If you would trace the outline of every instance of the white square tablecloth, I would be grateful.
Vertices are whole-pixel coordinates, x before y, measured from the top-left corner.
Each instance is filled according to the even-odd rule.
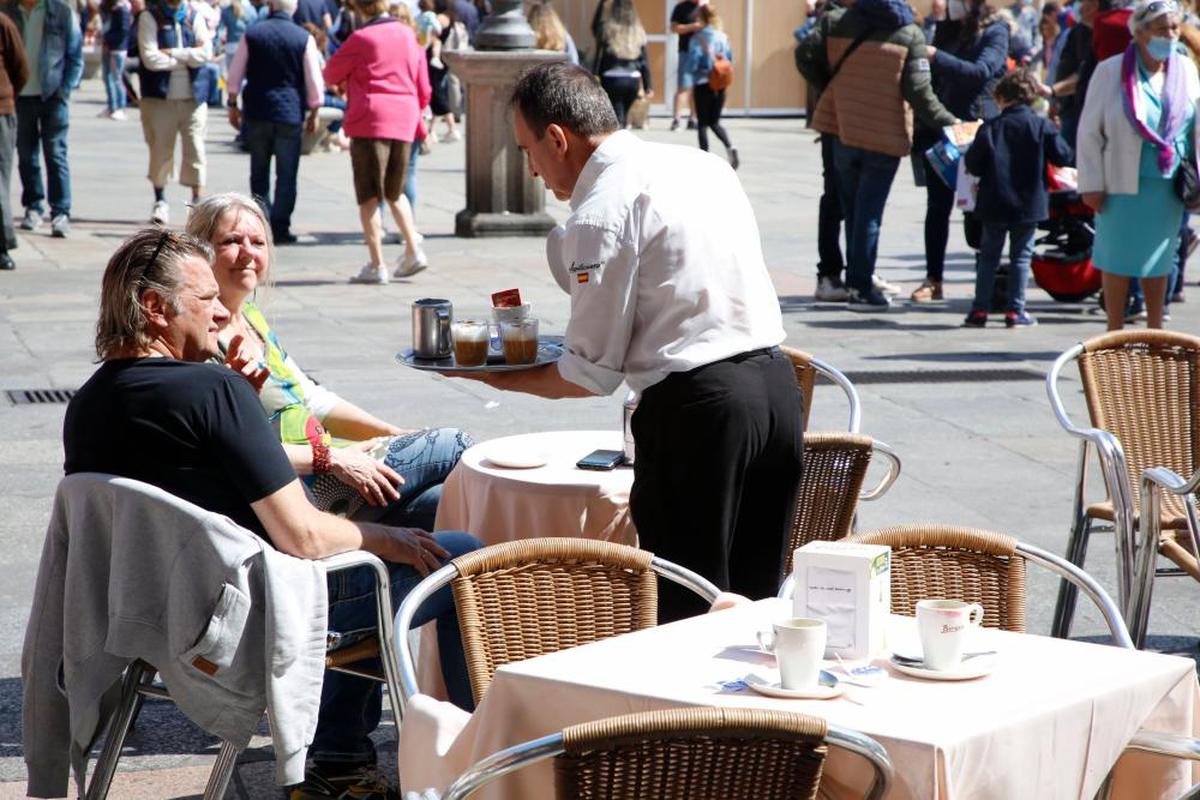
[[[890,797],[920,800],[962,800],[966,798],[1090,800],[1134,733],[1141,728],[1192,735],[1196,728],[1198,695],[1195,668],[1192,660],[1101,645],[990,630],[979,631],[971,647],[999,651],[995,670],[986,678],[962,682],[930,682],[895,674],[874,688],[848,687],[845,697],[826,701],[783,700],[719,688],[718,683],[770,670],[770,658],[756,652],[755,633],[790,613],[789,601],[765,600],[501,667],[474,715],[420,694],[412,703],[401,727],[399,764],[403,789],[444,788],[470,764],[504,747],[556,732],[572,724],[630,712],[694,705],[719,705],[787,709],[816,715],[871,735],[887,749],[897,770]],[[1192,784],[1190,767],[1170,760],[1141,755],[1123,757],[1114,797],[1141,800],[1177,796]],[[551,764],[544,762],[511,775],[475,796],[527,800],[553,797]],[[836,796],[861,796],[871,772],[858,757],[831,748],[824,786]],[[915,637],[912,619],[893,617],[890,640]]]

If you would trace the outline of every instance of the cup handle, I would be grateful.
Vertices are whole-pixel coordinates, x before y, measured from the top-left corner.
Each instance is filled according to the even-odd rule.
[[[980,626],[985,615],[985,611],[982,605],[978,603],[974,603],[969,605],[968,616],[969,625]]]
[[[760,631],[756,634],[759,645],[762,649],[770,653],[774,653],[775,645],[775,635],[774,631]]]

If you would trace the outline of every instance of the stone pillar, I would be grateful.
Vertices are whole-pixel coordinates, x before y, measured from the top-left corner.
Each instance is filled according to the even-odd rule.
[[[486,16],[475,36],[474,45],[477,50],[523,50],[533,49],[536,36],[527,22],[522,0],[494,0],[492,13]]]
[[[509,99],[517,78],[524,70],[535,64],[566,60],[565,54],[551,51],[443,51],[442,58],[467,87],[466,207],[456,215],[456,236],[469,237],[546,235],[555,225],[553,218],[545,212],[545,190],[540,180],[533,180],[513,135]]]

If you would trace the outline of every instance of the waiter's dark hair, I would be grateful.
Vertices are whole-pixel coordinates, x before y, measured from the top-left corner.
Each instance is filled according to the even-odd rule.
[[[584,138],[615,132],[619,126],[611,101],[590,72],[567,62],[556,62],[532,67],[519,78],[513,90],[511,106],[519,110],[525,122],[538,139],[542,138],[548,125],[556,124]]]

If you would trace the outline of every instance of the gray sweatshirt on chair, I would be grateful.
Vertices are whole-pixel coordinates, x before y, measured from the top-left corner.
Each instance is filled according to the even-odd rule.
[[[279,784],[302,781],[304,761],[315,730],[324,670],[327,605],[325,570],[321,563],[287,556],[224,516],[212,514],[143,482],[83,472],[62,479],[44,545],[22,657],[24,757],[29,771],[28,796],[57,798],[67,794],[68,768],[73,768],[81,797],[87,752],[117,702],[122,671],[137,657],[157,668],[174,701],[201,729],[244,748],[266,709],[270,715]]]

